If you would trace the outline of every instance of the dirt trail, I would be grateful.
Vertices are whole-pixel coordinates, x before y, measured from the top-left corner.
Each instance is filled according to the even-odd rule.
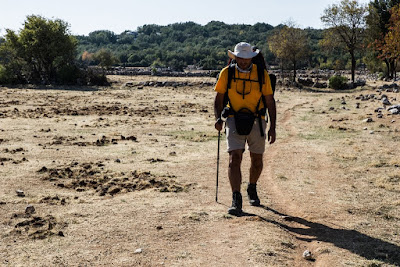
[[[328,244],[321,242],[312,240],[318,238],[322,233],[317,230],[314,232],[308,231],[309,227],[307,223],[300,223],[310,217],[316,220],[321,219],[321,214],[313,216],[314,209],[312,207],[319,203],[311,202],[307,203],[307,199],[303,202],[292,192],[288,192],[285,188],[281,188],[279,183],[274,178],[282,165],[292,163],[296,160],[291,157],[307,157],[307,155],[315,155],[316,151],[310,151],[312,148],[308,146],[302,148],[301,152],[296,151],[292,151],[287,148],[296,144],[300,130],[296,126],[296,119],[292,115],[299,108],[310,103],[307,99],[299,101],[301,103],[290,103],[293,105],[283,110],[279,110],[278,114],[282,114],[278,122],[281,128],[285,130],[287,134],[285,138],[280,138],[277,143],[269,148],[266,156],[265,165],[266,181],[261,180],[260,185],[265,187],[267,192],[267,197],[270,201],[271,205],[269,209],[279,217],[277,224],[284,229],[286,229],[288,234],[294,236],[296,241],[293,245],[296,247],[294,259],[294,266],[340,266],[339,262],[335,261],[334,257],[320,257],[322,253],[329,251],[325,248]],[[316,166],[319,166],[313,169],[321,176],[325,175],[326,167],[329,161],[325,155],[317,152],[319,156],[313,159]],[[313,256],[313,260],[306,262],[302,256],[305,250],[311,251]],[[299,166],[302,170],[302,175],[309,175],[306,168]],[[313,263],[318,255],[318,264]],[[317,102],[314,98],[313,103]],[[294,153],[294,155],[289,154]]]
[[[352,262],[346,260],[352,254],[357,257],[362,257],[372,260],[386,258],[387,262],[396,265],[400,264],[397,254],[399,247],[393,244],[354,230],[348,223],[355,219],[353,214],[345,210],[342,204],[338,204],[337,200],[344,197],[340,191],[350,181],[346,178],[348,170],[341,169],[340,165],[332,156],[331,149],[313,141],[306,142],[302,141],[301,135],[303,128],[300,117],[292,114],[302,114],[301,109],[305,109],[305,105],[322,107],[326,99],[306,98],[292,103],[283,110],[279,110],[278,114],[282,114],[279,123],[281,128],[286,132],[286,136],[269,148],[265,161],[266,182],[262,178],[260,184],[266,188],[267,196],[271,202],[271,210],[283,218],[283,224],[280,220],[276,223],[291,235],[295,237],[296,250],[294,261],[294,266],[340,266]],[[307,262],[301,257],[304,250],[312,251],[313,260]],[[314,123],[327,123],[319,120],[316,115]],[[347,150],[339,146],[338,150]],[[335,144],[332,140],[331,144],[333,148]],[[287,187],[288,180],[291,185]]]

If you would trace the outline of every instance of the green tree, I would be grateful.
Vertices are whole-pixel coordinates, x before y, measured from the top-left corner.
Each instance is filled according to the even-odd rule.
[[[4,55],[4,51],[9,51],[10,55],[1,58],[4,67],[13,73],[13,79],[24,77],[26,82],[37,83],[57,82],[57,73],[66,67],[74,64],[77,42],[75,38],[69,34],[69,25],[65,22],[61,20],[49,20],[39,16],[32,15],[27,17],[22,30],[18,34],[8,29],[5,37],[5,41],[0,47],[0,53]]]
[[[400,4],[391,9],[391,16],[389,22],[389,29],[383,40],[384,45],[382,45],[381,49],[381,56],[379,57],[385,58],[389,60],[394,62],[394,71],[396,68],[396,64],[400,57]],[[394,78],[396,78],[396,74],[394,74]]]
[[[337,44],[341,47],[345,48],[351,57],[351,77],[353,84],[355,80],[356,56],[356,52],[362,48],[362,44],[365,27],[365,18],[367,11],[366,6],[359,4],[357,0],[343,0],[338,4],[334,4],[325,9],[323,16],[321,16],[322,22],[330,29],[327,29],[328,34],[325,35],[324,38],[329,38],[329,43],[333,44]]]
[[[385,44],[385,37],[389,31],[389,21],[391,16],[390,11],[392,8],[400,3],[400,0],[375,0],[370,2],[368,10],[370,11],[366,18],[367,30],[366,32],[367,42],[370,48],[372,48],[376,56],[384,62],[386,66],[386,74],[388,78],[393,78],[395,71],[395,60],[386,56],[383,56],[382,52],[382,48]]]
[[[118,62],[118,59],[114,56],[112,52],[106,49],[102,48],[93,55],[93,59],[98,63],[98,65],[104,69],[107,69]]]
[[[101,31],[96,31],[89,33],[89,38],[90,42],[94,43],[98,45],[103,44],[116,43],[117,39],[117,37],[115,33],[111,31],[105,30],[99,30]]]
[[[12,84],[19,83],[25,83],[26,81],[24,78],[23,69],[27,65],[18,55],[17,49],[11,44],[17,41],[18,37],[14,32],[7,30],[7,34],[8,38],[4,40],[0,46],[0,83]]]
[[[284,26],[269,38],[268,42],[271,52],[275,54],[277,58],[281,59],[283,61],[288,61],[292,64],[293,70],[293,82],[296,78],[296,72],[299,61],[303,60],[308,56],[309,52],[309,44],[307,34],[305,31],[299,28],[295,28],[292,22],[289,26],[287,25]]]

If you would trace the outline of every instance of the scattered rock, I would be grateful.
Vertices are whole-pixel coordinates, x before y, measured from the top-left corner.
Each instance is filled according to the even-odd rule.
[[[25,195],[24,191],[20,190],[16,190],[16,193],[18,197],[25,197]]]
[[[385,105],[391,105],[391,104],[387,97],[386,98],[382,98],[382,104]]]
[[[313,259],[312,254],[309,250],[305,250],[303,253],[303,258],[307,260],[311,260]]]
[[[134,254],[138,254],[142,253],[142,250],[143,249],[139,248],[135,250]]]
[[[367,123],[373,122],[373,119],[371,117],[367,117],[369,118],[362,120]]]
[[[315,82],[312,87],[315,88],[327,88],[327,86],[328,86],[326,82]]]
[[[388,107],[388,111],[392,114],[400,114],[400,103],[399,105],[395,105]]]
[[[25,209],[25,214],[31,215],[31,214],[35,213],[35,209],[34,206],[30,205],[28,205]]]
[[[44,166],[39,170],[36,172],[43,173],[48,171],[48,169]]]
[[[165,160],[157,158],[156,159],[152,158],[147,160],[151,163],[164,162]]]

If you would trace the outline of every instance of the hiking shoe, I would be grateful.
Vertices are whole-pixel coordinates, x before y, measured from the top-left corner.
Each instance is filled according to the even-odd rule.
[[[242,196],[240,192],[233,192],[232,197],[232,206],[228,209],[228,213],[235,216],[240,216],[242,212]]]
[[[258,197],[257,193],[256,184],[251,184],[249,183],[247,188],[248,198],[250,205],[255,206],[260,206],[260,199]]]

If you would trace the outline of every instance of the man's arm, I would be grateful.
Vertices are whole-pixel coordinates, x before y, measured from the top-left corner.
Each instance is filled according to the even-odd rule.
[[[224,94],[218,93],[217,93],[215,97],[214,104],[214,110],[215,120],[216,118],[215,128],[219,131],[223,130],[222,129],[222,120],[220,120],[222,111],[223,110],[223,106]]]
[[[270,144],[274,143],[276,138],[276,130],[275,132],[276,124],[276,109],[275,100],[273,96],[274,95],[267,95],[266,97],[265,95],[266,104],[268,112],[270,119],[270,127],[268,133],[268,140]]]

